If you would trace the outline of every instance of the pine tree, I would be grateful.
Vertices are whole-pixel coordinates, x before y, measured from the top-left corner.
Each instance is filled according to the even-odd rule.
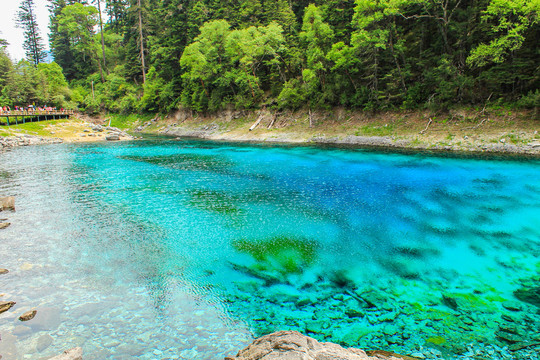
[[[46,55],[45,48],[38,27],[34,10],[34,0],[22,0],[17,16],[17,26],[24,30],[25,40],[23,46],[25,50],[28,61],[36,65],[45,61]]]
[[[49,36],[49,41],[51,45],[51,51],[55,62],[61,66],[64,74],[69,81],[80,78],[85,75],[79,72],[76,54],[71,43],[69,34],[65,31],[59,31],[58,26],[58,19],[61,15],[63,9],[67,6],[79,3],[84,5],[88,5],[88,1],[84,0],[48,0],[49,2],[48,8],[50,13]]]

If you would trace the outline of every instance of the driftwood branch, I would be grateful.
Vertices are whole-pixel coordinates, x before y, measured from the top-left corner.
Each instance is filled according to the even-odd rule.
[[[261,113],[258,118],[256,122],[249,128],[249,131],[252,131],[253,130],[259,125],[263,118],[263,114]]]
[[[487,99],[483,108],[481,112],[482,116],[483,115],[486,109],[488,102],[489,104],[490,99],[493,94],[492,92]]]
[[[429,120],[424,130],[420,131],[420,134],[424,134],[425,133],[432,122],[432,120],[430,117]]]
[[[484,118],[480,123],[476,125],[471,127],[464,128],[461,130],[466,130],[475,129],[479,127],[487,120],[488,120],[488,118]]]
[[[276,111],[276,114],[275,112],[271,122],[267,128],[270,129],[272,128],[279,114]]]

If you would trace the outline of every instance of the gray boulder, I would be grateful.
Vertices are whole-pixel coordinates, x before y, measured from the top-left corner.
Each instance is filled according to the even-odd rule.
[[[413,359],[413,358],[382,351],[378,351],[370,356],[365,351],[353,348],[346,349],[334,343],[320,343],[314,339],[295,331],[279,331],[262,337],[256,340],[246,348],[242,350],[234,357],[228,357],[224,360],[337,360],[396,360]]]

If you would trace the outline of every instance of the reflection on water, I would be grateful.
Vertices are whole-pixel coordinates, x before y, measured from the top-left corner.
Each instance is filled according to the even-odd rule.
[[[240,146],[193,141],[49,146],[22,148],[0,154],[0,194],[17,196],[17,213],[6,213],[13,225],[0,233],[0,266],[11,270],[0,278],[1,301],[16,301],[18,306],[0,316],[0,352],[6,360],[51,356],[73,346],[83,346],[86,359],[217,359],[233,354],[255,337],[275,330],[294,329],[324,341],[371,349],[378,348],[408,354],[429,348],[449,359],[467,353],[469,343],[482,343],[519,348],[538,340],[539,325],[540,185],[538,161],[460,159],[333,149]],[[37,307],[37,318],[24,324],[17,320],[18,314]],[[517,359],[523,351],[510,353]]]

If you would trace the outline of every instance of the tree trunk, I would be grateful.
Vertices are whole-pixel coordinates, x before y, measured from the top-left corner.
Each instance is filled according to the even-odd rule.
[[[407,90],[403,74],[402,73],[401,67],[398,60],[397,56],[395,52],[393,42],[392,33],[390,33],[389,40],[389,45],[392,55],[395,64],[399,75],[402,88],[406,94]]]
[[[102,83],[106,82],[105,81],[103,73],[102,65],[100,60],[98,58],[98,66],[99,70]]]
[[[33,54],[34,60],[33,58],[34,64],[34,65],[38,65],[40,60],[39,57],[37,39],[37,34],[35,21],[32,6],[29,6],[30,29],[31,35],[31,40],[30,40],[32,48],[31,51]]]
[[[102,19],[101,6],[100,4],[101,0],[97,0],[98,10],[99,14],[100,30],[101,37],[102,51],[102,55],[103,67],[107,73],[108,74],[110,73],[107,71],[105,53],[105,46],[103,30],[103,23]],[[101,71],[102,77],[102,82],[104,82],[103,74]]]
[[[142,69],[142,71],[143,85],[146,81],[145,59],[144,52],[143,31],[142,28],[142,15],[141,4],[141,0],[137,0],[138,7],[139,25],[140,46],[140,50]]]

